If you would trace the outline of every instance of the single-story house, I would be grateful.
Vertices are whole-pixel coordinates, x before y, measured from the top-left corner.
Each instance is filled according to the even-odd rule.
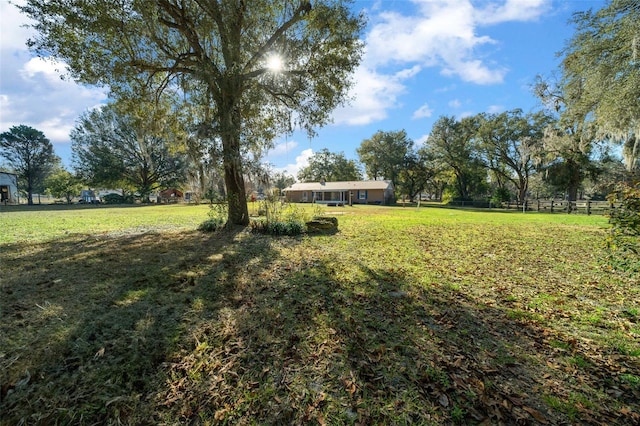
[[[296,183],[283,190],[286,199],[291,202],[330,204],[342,205],[347,204],[391,204],[395,201],[393,184],[389,181],[383,180],[369,180],[367,181],[315,182],[307,183]]]
[[[17,175],[12,173],[0,172],[0,204],[13,204],[18,203]]]

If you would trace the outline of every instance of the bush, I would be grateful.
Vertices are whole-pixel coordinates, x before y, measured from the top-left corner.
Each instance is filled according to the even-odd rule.
[[[204,232],[214,232],[224,227],[226,223],[225,219],[217,218],[211,218],[202,223],[198,226],[198,230]]]
[[[110,193],[102,197],[102,202],[106,204],[123,204],[124,202],[124,198],[122,195],[114,193]]]
[[[279,236],[294,236],[303,234],[306,229],[305,223],[297,220],[275,221],[268,221],[265,219],[259,219],[250,221],[250,227],[252,232]]]
[[[608,263],[612,268],[633,273],[640,272],[640,181],[634,185],[626,184],[622,184],[617,187],[615,191],[610,194],[608,198],[611,203],[620,202],[620,207],[613,209],[609,215],[609,221],[611,228],[607,243],[609,251]]]
[[[115,193],[111,193],[101,197],[102,202],[106,204],[134,204],[134,199],[132,195],[125,196]]]

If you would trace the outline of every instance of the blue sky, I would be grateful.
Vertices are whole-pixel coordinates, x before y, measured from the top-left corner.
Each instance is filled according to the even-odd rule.
[[[557,54],[571,36],[574,29],[567,23],[573,12],[590,8],[599,9],[606,3],[600,0],[356,0],[354,6],[358,10],[365,10],[369,23],[363,35],[366,51],[361,65],[355,74],[351,104],[335,111],[332,124],[318,130],[317,136],[311,139],[301,132],[276,140],[276,147],[266,156],[265,161],[295,176],[313,153],[325,148],[357,160],[356,147],[379,130],[389,131],[404,130],[418,145],[427,137],[434,122],[442,115],[462,117],[483,112],[500,112],[520,107],[526,112],[542,108],[530,91],[536,74],[549,75],[558,70]],[[20,26],[28,21],[6,0],[0,0],[0,131],[6,131],[13,125],[25,124],[42,131],[53,143],[56,152],[69,167],[71,155],[69,133],[81,113],[106,101],[106,89],[82,86],[61,79],[59,72],[65,65],[35,58],[24,46],[31,31]]]

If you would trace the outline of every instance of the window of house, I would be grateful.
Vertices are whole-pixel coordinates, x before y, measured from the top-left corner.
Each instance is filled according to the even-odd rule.
[[[366,200],[367,198],[367,192],[366,190],[364,191],[358,191],[358,199],[362,200]]]

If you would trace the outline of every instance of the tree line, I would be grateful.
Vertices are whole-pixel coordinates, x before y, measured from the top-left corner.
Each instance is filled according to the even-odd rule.
[[[346,101],[352,73],[360,63],[364,47],[360,36],[365,20],[348,1],[325,2],[297,1],[272,2],[137,0],[84,2],[76,0],[29,0],[18,8],[33,20],[36,36],[28,42],[34,52],[66,61],[71,78],[83,83],[109,86],[112,103],[84,114],[71,134],[76,175],[89,185],[124,188],[144,196],[160,185],[187,182],[201,193],[220,193],[229,203],[228,223],[246,225],[248,220],[246,181],[290,183],[291,176],[275,176],[260,160],[277,136],[302,129],[313,135],[314,129],[327,123],[332,110]],[[601,10],[576,13],[572,20],[577,30],[561,53],[560,78],[538,78],[533,89],[546,107],[545,111],[526,114],[519,110],[461,118],[439,117],[425,142],[418,147],[403,131],[382,131],[363,141],[357,151],[361,165],[324,149],[316,154],[298,176],[300,180],[361,178],[393,180],[399,194],[411,198],[425,190],[445,198],[508,197],[523,199],[528,193],[555,190],[574,200],[580,190],[591,184],[594,194],[606,190],[606,181],[619,179],[637,170],[640,147],[637,137],[640,112],[640,74],[638,66],[638,27],[640,8],[634,0],[611,0]],[[627,171],[621,170],[611,156],[611,146],[620,145]],[[2,154],[11,155],[12,136],[2,135]]]
[[[528,197],[559,197],[574,201],[581,195],[603,200],[619,181],[632,176],[632,171],[625,170],[622,160],[612,153],[616,145],[610,141],[594,139],[575,149],[566,146],[567,139],[555,136],[559,120],[551,114],[542,111],[526,114],[517,109],[497,114],[483,113],[459,119],[442,115],[434,124],[426,140],[418,145],[408,137],[405,131],[380,131],[362,142],[356,151],[360,162],[346,160],[344,153],[335,154],[325,150],[314,154],[305,168],[297,175],[301,181],[334,180],[358,180],[362,178],[390,180],[396,189],[397,196],[412,200],[422,193],[427,193],[433,198],[448,201],[490,200],[497,204],[508,201],[522,202]]]

